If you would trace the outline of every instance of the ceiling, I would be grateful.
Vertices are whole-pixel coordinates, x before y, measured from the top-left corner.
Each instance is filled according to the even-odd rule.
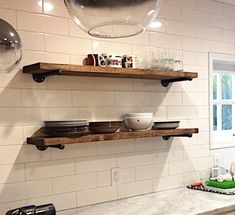
[[[227,3],[225,4],[235,5],[235,0],[215,0],[218,2]]]

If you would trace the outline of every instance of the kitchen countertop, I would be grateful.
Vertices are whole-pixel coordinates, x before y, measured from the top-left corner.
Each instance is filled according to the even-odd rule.
[[[180,188],[172,190],[149,194],[125,199],[113,201],[95,205],[64,211],[58,212],[57,215],[193,215],[197,214],[206,215],[210,215],[228,211],[235,209],[235,195],[224,195],[193,190],[185,188]]]

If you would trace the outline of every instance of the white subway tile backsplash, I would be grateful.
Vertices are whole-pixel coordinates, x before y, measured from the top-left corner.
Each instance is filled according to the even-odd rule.
[[[183,8],[182,11],[182,19],[187,22],[199,24],[204,25],[209,25],[210,21],[210,15],[206,12],[204,12],[197,10]]]
[[[45,44],[44,33],[31,32],[27,31],[18,31],[19,34],[21,38],[23,45],[23,49],[26,50],[44,51],[45,51]]]
[[[221,15],[222,13],[223,5],[220,3],[209,0],[196,0],[196,9],[204,11],[210,13],[219,14]]]
[[[66,108],[62,107],[63,108],[50,108],[49,111],[49,120],[58,120],[75,119],[83,119],[92,120],[92,110],[91,108],[83,107]]]
[[[206,93],[183,93],[183,104],[186,105],[193,105],[191,106],[200,105],[208,105],[208,94]]]
[[[200,25],[198,26],[197,26],[196,30],[196,34],[197,38],[207,39],[212,40],[217,40],[221,41],[222,39],[222,30],[218,28],[205,26]]]
[[[106,170],[108,171],[102,171],[97,173],[98,187],[105,187],[110,186],[112,185],[112,181],[111,170]]]
[[[52,184],[53,182],[53,192],[55,193],[59,193],[76,191],[83,190],[91,188],[96,188],[97,186],[97,178],[95,173],[90,173],[86,174],[70,176],[63,177],[53,178]]]
[[[209,40],[199,39],[187,37],[182,37],[182,49],[184,50],[191,51],[204,52],[208,52],[210,49],[210,44]]]
[[[222,29],[226,29],[235,30],[235,19],[233,18],[228,17],[219,15],[211,15],[210,18],[210,25],[221,29],[222,27]]]
[[[1,194],[0,199],[0,203],[12,201],[21,200],[29,198],[37,197],[45,195],[49,195],[52,194],[52,187],[51,180],[46,179],[48,180],[31,181],[27,182],[13,183],[15,184],[0,185]],[[17,192],[17,196],[16,194]]]
[[[51,153],[51,157],[53,160],[60,159],[75,158],[84,157],[95,156],[96,154],[96,143],[92,143],[93,142],[89,143],[82,143],[78,144],[66,145],[65,149],[62,151],[57,151],[53,150]]]
[[[132,89],[132,81],[131,79],[107,78],[95,78],[93,79],[94,85],[94,89],[97,90],[115,91],[131,91]],[[91,88],[91,85],[90,86]]]
[[[92,43],[92,53],[99,53],[97,54],[105,53],[110,53],[110,49],[112,50],[111,53],[111,54],[113,53],[119,55],[131,54],[132,50],[132,48],[131,44],[117,43],[115,41],[111,42],[103,40],[93,40]]]
[[[117,188],[115,187],[106,187],[102,188],[92,189],[85,191],[78,191],[77,194],[77,207],[87,205],[94,204],[102,202],[114,200],[118,198],[117,192]]]
[[[17,154],[17,158],[15,159],[15,163],[24,163],[42,161],[46,161],[50,160],[50,150],[44,151],[46,152],[41,153],[41,151],[37,150],[36,150],[35,146],[31,145],[29,145],[23,144],[20,149],[19,148],[16,152]]]
[[[196,26],[191,24],[192,23],[187,23],[183,22],[175,21],[168,20],[166,23],[166,33],[174,34],[179,35],[186,36],[190,36],[194,37],[196,33]]]
[[[132,183],[120,184],[119,183],[118,188],[119,198],[124,198],[132,196],[134,196],[138,195],[152,192],[152,182],[151,180],[147,180],[145,181],[141,181]]]
[[[115,105],[118,106],[138,106],[142,107],[146,106],[150,106],[150,97],[149,93],[141,92],[115,92]]]
[[[196,2],[196,0],[186,0],[188,1],[182,0],[173,0],[175,1],[169,0],[165,0],[166,3],[169,4],[177,5],[183,7],[195,8]]]
[[[180,120],[181,119],[195,119],[197,116],[197,111],[196,107],[192,106],[187,106],[181,107],[178,106],[174,107],[168,107],[168,118],[173,120],[174,119]]]
[[[17,28],[20,30],[42,32],[54,34],[64,35],[68,35],[68,23],[67,19],[63,18],[50,16],[39,14],[29,13],[17,11]]]
[[[34,0],[20,0],[22,1],[14,0],[9,1],[7,0],[1,0],[0,3],[0,7],[13,9],[17,10],[30,11],[28,12],[42,13],[42,8],[41,4],[39,4]]]
[[[81,55],[85,55],[88,53],[92,53],[91,49],[92,47],[91,41],[87,39],[80,39],[80,38],[60,36],[56,35],[46,34],[45,37],[46,47],[46,51],[50,52],[61,53],[74,54]]]
[[[211,41],[210,44],[210,51],[212,52],[225,53],[234,54],[235,52],[235,45],[231,43],[227,43],[214,41]]]
[[[153,185],[153,191],[158,192],[156,191],[160,191],[172,189],[184,186],[184,184],[183,175],[181,174],[177,175],[175,175],[163,177],[155,179],[154,178]]]
[[[181,7],[176,6],[168,4],[163,4],[159,13],[159,16],[162,18],[176,19],[177,20],[181,19],[182,13],[182,11]]]
[[[22,106],[27,107],[68,107],[72,105],[71,92],[67,91],[61,91],[43,90],[22,90]]]
[[[42,8],[44,13],[44,14],[53,15],[61,17],[65,17],[68,18],[70,17],[66,7],[65,8],[65,4],[63,0],[46,0],[43,5],[44,7]],[[52,7],[52,9],[51,10],[48,8]]]
[[[102,157],[97,157],[81,158],[77,158],[75,162],[76,168],[76,172],[77,174],[89,172],[96,172],[100,171],[109,170],[115,167],[116,167],[116,159],[113,157],[104,157],[100,156]]]
[[[114,106],[114,93],[110,92],[100,91],[73,91],[72,94],[73,106],[88,107],[95,107],[99,106],[103,107],[110,106]]]
[[[70,159],[71,160],[58,160],[54,161],[40,162],[28,163],[25,165],[26,173],[27,180],[36,180],[45,178],[49,178],[61,176],[71,175],[75,174],[75,169],[74,160]]]
[[[160,33],[156,33],[150,32],[150,45],[156,47],[166,48],[171,49],[180,49],[181,47],[181,40],[179,36],[171,35]]]
[[[183,160],[184,158],[184,150],[180,147],[178,148],[174,148],[170,150],[164,150],[154,153],[153,154],[153,163],[165,163],[171,161],[176,161]]]
[[[223,40],[228,42],[235,43],[235,31],[227,30],[223,30]]]
[[[21,105],[21,103],[20,90],[16,89],[4,88],[0,88],[0,107],[20,107]]]
[[[19,145],[14,146],[14,145],[12,146],[0,146],[0,164],[14,164],[17,159],[18,154],[21,148],[21,146]]]
[[[0,134],[1,138],[0,145],[6,145],[4,146],[15,145],[22,145],[24,141],[23,134],[23,127],[17,126],[7,126],[5,127],[0,127]]]
[[[152,152],[157,151],[160,149],[166,149],[167,147],[165,143],[164,145],[164,143],[160,137],[155,137],[157,138],[150,138],[136,139],[135,142],[134,148],[136,152],[141,152],[148,151]]]
[[[101,155],[116,154],[126,153],[133,152],[134,150],[134,144],[133,140],[118,140],[116,141],[111,141],[97,142],[97,155]]]
[[[66,90],[89,90],[92,88],[93,84],[93,79],[89,77],[83,77],[75,76],[77,77],[69,76],[52,76],[54,77],[50,77],[50,84],[48,85],[48,89],[59,90],[63,89]]]
[[[130,38],[113,40],[106,40],[93,38],[81,30],[73,21],[68,14],[63,0],[50,0],[46,2],[53,5],[53,10],[49,11],[33,0],[12,1],[0,0],[0,17],[15,26],[20,35],[23,43],[23,58],[19,66],[12,72],[8,74],[1,74],[0,89],[0,185],[1,189],[0,202],[0,214],[5,214],[7,210],[29,204],[41,204],[52,202],[56,205],[57,210],[62,210],[152,192],[176,188],[190,184],[198,179],[200,172],[208,171],[212,164],[212,157],[214,153],[223,153],[228,166],[233,159],[232,154],[234,150],[230,149],[216,150],[212,153],[209,149],[208,80],[208,52],[223,52],[229,54],[235,54],[235,42],[234,38],[235,26],[234,7],[208,0],[165,0],[157,20],[162,22],[161,28],[151,29],[140,35]],[[114,53],[119,55],[133,54],[145,59],[146,51],[150,51],[150,45],[155,50],[163,51],[167,49],[180,50],[184,53],[184,71],[198,72],[199,78],[189,82],[182,82],[174,83],[166,88],[162,87],[159,80],[143,80],[107,78],[56,76],[48,77],[44,83],[38,84],[33,81],[31,75],[22,74],[21,66],[38,62],[83,64],[84,58],[90,53]],[[49,149],[43,152],[36,150],[35,146],[25,144],[26,138],[30,136],[43,125],[44,120],[86,119],[93,121],[122,120],[124,114],[133,112],[154,112],[154,121],[175,120],[180,120],[180,127],[198,127],[200,132],[191,138],[179,137],[171,139],[167,144],[160,138],[144,138],[133,140],[110,141],[67,145],[64,150]],[[115,166],[120,168],[120,181],[112,186],[111,171]]]
[[[23,164],[14,164],[12,165],[1,165],[0,168],[1,175],[0,180],[0,184],[4,184],[18,182],[22,182],[26,180],[25,175],[25,169]]]
[[[235,6],[231,5],[224,4],[223,7],[223,16],[227,16],[233,18],[235,18],[234,9],[235,11]]]
[[[147,165],[152,163],[152,154],[150,153],[135,154],[131,153],[133,154],[127,154],[121,155],[117,157],[117,166],[120,167],[132,167],[142,165]]]
[[[171,106],[182,105],[182,94],[180,93],[166,93],[168,94],[162,93],[152,93],[151,96],[151,103],[153,106],[157,106],[164,105]]]
[[[22,60],[20,64],[22,66],[35,63],[36,62],[59,63],[69,63],[69,55],[67,54],[61,54],[44,52],[34,51],[23,50],[23,56]],[[23,76],[27,76],[23,78],[25,79],[27,78],[26,87],[25,85],[24,86],[21,82],[16,84],[22,84],[21,86],[23,88],[37,88],[41,87],[46,83],[41,83],[39,86],[38,83],[32,82],[32,77],[29,76],[29,75],[25,75]],[[28,86],[29,84],[29,87],[27,87]]]
[[[13,26],[14,27],[16,27],[16,14],[14,10],[0,8],[1,19],[5,20],[7,22]]]
[[[118,183],[125,183],[134,182],[136,178],[135,168],[131,168],[133,167],[129,168],[123,168],[121,169],[120,182]]]
[[[136,167],[136,179],[137,181],[142,180],[157,178],[162,177],[168,175],[168,165],[167,163],[165,164],[157,164],[146,166],[142,166]]]

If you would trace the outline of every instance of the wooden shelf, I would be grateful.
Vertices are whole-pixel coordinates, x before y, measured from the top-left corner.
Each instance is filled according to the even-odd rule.
[[[192,134],[197,133],[198,133],[198,129],[196,128],[183,128],[179,129],[157,130],[144,131],[128,132],[118,132],[110,134],[92,134],[86,135],[79,137],[49,137],[44,135],[46,134],[42,134],[40,129],[34,136],[27,138],[27,144],[29,144],[36,145],[39,150],[46,150],[48,146],[49,147],[53,147],[56,148],[63,149],[65,144],[70,144],[81,143],[90,142],[103,141],[114,140],[131,139],[138,138],[157,137],[162,136],[164,140],[168,140],[171,137],[183,136],[188,137],[192,137]]]
[[[198,77],[198,74],[193,72],[171,71],[162,71],[154,69],[136,69],[118,68],[106,67],[90,66],[86,66],[67,64],[60,64],[44,63],[40,62],[35,64],[29,65],[23,67],[23,73],[32,74],[35,81],[39,83],[44,81],[46,76],[57,75],[62,75],[83,76],[102,77],[123,78],[146,79],[152,79],[161,80],[164,87],[168,86],[172,82],[191,80]]]

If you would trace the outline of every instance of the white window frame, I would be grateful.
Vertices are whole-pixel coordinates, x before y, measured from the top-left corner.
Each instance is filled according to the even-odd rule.
[[[217,70],[214,72],[213,64],[215,60],[230,62],[235,64],[235,55],[231,55],[215,53],[210,53],[209,56],[209,94],[210,124],[210,148],[213,149],[232,147],[235,147],[235,136],[232,135],[235,134],[235,98],[235,90],[234,90],[233,89],[232,100],[225,101],[227,100],[222,100],[221,95],[219,96],[221,89],[220,82],[220,78],[217,78],[217,83],[219,84],[217,89],[219,93],[218,93],[216,102],[214,102],[213,97],[213,74],[216,73],[220,74],[223,73],[228,73],[235,75],[235,70],[234,72],[230,71],[223,71]],[[232,110],[233,115],[232,124],[232,130],[226,131],[219,131],[215,132],[213,129],[213,105],[215,104],[219,104],[222,108],[222,104],[231,104],[233,105]],[[219,122],[221,122],[221,108],[216,109],[219,114],[218,115],[217,128],[220,128]],[[234,75],[233,78],[233,88],[235,89],[235,80]]]

